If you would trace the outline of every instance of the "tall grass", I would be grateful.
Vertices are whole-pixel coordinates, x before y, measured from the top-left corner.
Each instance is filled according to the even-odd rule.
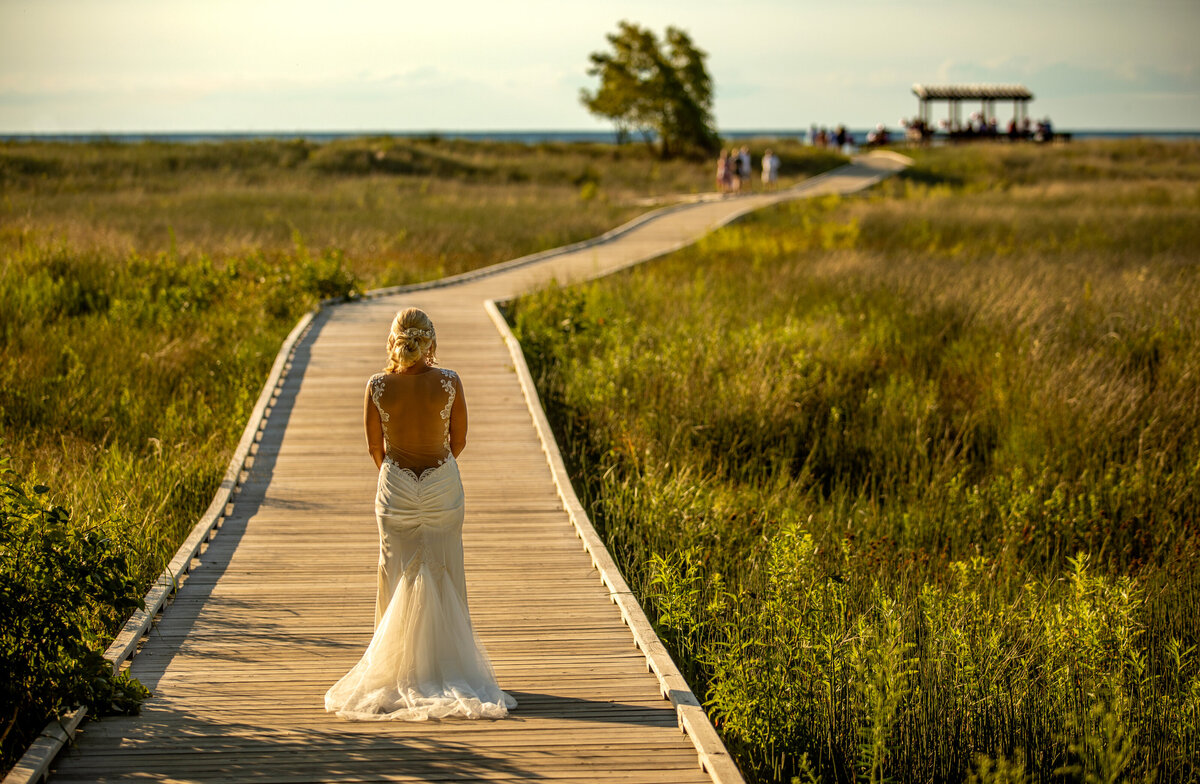
[[[266,141],[207,144],[0,144],[0,448],[17,474],[53,489],[47,504],[74,511],[67,525],[81,540],[121,543],[123,578],[143,587],[158,574],[212,497],[276,351],[297,318],[321,299],[458,272],[599,234],[640,211],[633,198],[708,188],[709,168],[683,162],[661,162],[641,148],[600,145],[528,145],[378,138],[323,143]],[[0,771],[22,751],[47,718],[0,704]],[[126,610],[95,601],[61,611],[88,631],[87,645],[103,649],[114,621]],[[793,178],[836,165],[837,156],[808,155],[794,146],[783,156]],[[0,645],[20,642],[1,628]],[[24,705],[48,705],[41,694]]]
[[[659,262],[585,286],[544,291],[513,303],[510,312],[585,503],[748,777],[757,781],[820,780],[1195,780],[1200,749],[1200,580],[1195,569],[1200,539],[1200,269],[1200,147],[1130,141],[1050,150],[1002,147],[929,151],[911,171],[861,198],[792,203],[749,218]]]
[[[210,144],[0,144],[0,251],[59,240],[75,250],[110,255],[177,253],[186,259],[204,255],[217,259],[256,253],[292,253],[297,235],[317,256],[336,249],[349,269],[369,287],[413,282],[459,272],[593,236],[639,213],[636,198],[712,190],[710,167],[680,160],[661,162],[641,146],[545,143],[540,145],[383,137],[325,143],[257,141]],[[840,156],[776,144],[784,161],[785,182],[838,165]]]
[[[633,196],[701,189],[710,183],[707,168],[683,161],[661,162],[641,147],[466,142],[431,139],[356,139],[327,143],[260,141],[213,144],[0,144],[0,437],[19,471],[36,470],[43,481],[64,491],[63,506],[102,517],[117,510],[145,535],[147,575],[156,572],[210,497],[280,341],[300,315],[321,299],[458,272],[602,233],[640,210],[628,202]],[[836,165],[838,157],[791,151],[792,177]]]

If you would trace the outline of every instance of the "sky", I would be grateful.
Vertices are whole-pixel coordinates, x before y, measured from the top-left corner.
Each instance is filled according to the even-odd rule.
[[[589,52],[606,48],[606,37],[623,18],[661,32],[669,25],[682,27],[706,53],[715,85],[714,113],[719,130],[794,129],[841,123],[857,129],[916,115],[913,83],[1023,83],[1035,93],[1031,115],[1051,117],[1059,129],[1200,129],[1200,0],[746,0],[715,2],[708,0],[421,0],[337,0],[0,0],[0,133],[360,131],[601,130],[610,125],[582,108],[578,92],[597,83],[586,74]],[[999,104],[1002,122],[1010,106]]]

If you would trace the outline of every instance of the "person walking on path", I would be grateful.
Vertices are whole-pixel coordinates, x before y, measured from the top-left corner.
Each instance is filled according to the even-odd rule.
[[[770,148],[764,152],[761,162],[762,172],[761,176],[764,189],[769,190],[774,190],[776,186],[778,173],[779,159]]]
[[[752,188],[752,162],[750,153],[747,146],[742,146],[738,154],[739,166],[739,173],[743,182],[748,190]]]

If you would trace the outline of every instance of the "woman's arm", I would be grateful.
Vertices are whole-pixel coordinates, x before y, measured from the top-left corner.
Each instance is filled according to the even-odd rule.
[[[368,450],[378,470],[381,466],[385,453],[382,423],[378,410],[371,396],[371,387],[368,382],[365,396],[364,407],[364,424]]]
[[[451,411],[450,424],[450,446],[451,452],[456,459],[465,447],[468,424],[467,408],[460,378],[455,374],[453,380],[456,391],[455,397]]]

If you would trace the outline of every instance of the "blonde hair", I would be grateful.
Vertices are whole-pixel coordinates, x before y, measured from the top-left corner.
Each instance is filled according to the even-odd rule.
[[[388,361],[385,372],[393,373],[421,362],[432,365],[436,362],[436,334],[431,320],[425,312],[415,307],[410,307],[398,313],[393,321],[387,343]]]

